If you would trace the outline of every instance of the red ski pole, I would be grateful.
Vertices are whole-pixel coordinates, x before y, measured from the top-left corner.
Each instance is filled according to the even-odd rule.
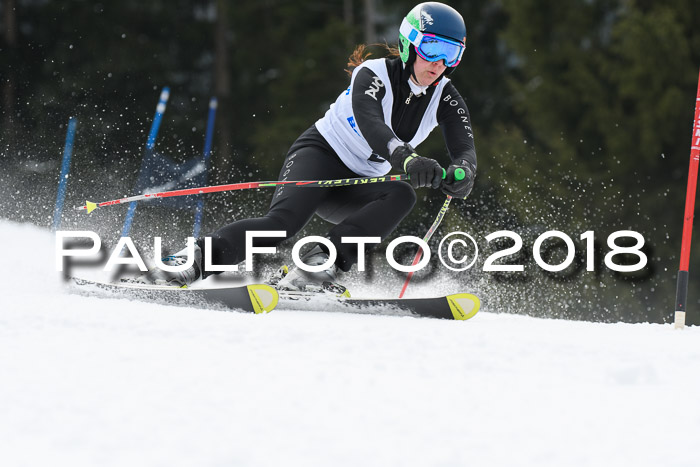
[[[295,181],[262,181],[246,182],[222,185],[192,188],[144,194],[97,203],[86,201],[86,205],[74,208],[77,210],[84,210],[90,213],[94,210],[101,207],[124,204],[141,200],[211,193],[244,190],[271,187],[276,187],[282,185],[288,185],[302,187],[335,187],[379,183],[395,181],[404,181],[409,179],[408,175],[403,174],[399,175],[389,175],[374,177],[365,177],[345,179],[323,180]]]
[[[448,195],[444,203],[435,220],[423,239],[427,243],[440,224],[450,204],[452,197]],[[398,298],[403,298],[406,290],[413,276],[414,271],[409,272],[401,290]],[[423,249],[420,247],[412,263],[412,267],[419,263],[423,253]]]
[[[677,280],[676,301],[674,324],[675,328],[682,329],[685,325],[685,320],[687,301],[687,297],[689,274],[689,261],[696,191],[698,168],[700,157],[700,75],[699,77],[694,118],[690,157],[690,161],[688,178],[685,209],[680,260],[680,266]]]
[[[452,197],[448,195],[443,205],[430,228],[422,240],[427,243],[439,226],[450,204]],[[413,276],[414,272],[409,272],[398,297],[402,299]],[[456,170],[454,175],[456,180],[462,180],[467,175],[462,168]],[[412,266],[417,265],[422,257],[423,251],[420,247],[412,263]],[[443,179],[446,175],[443,170]]]

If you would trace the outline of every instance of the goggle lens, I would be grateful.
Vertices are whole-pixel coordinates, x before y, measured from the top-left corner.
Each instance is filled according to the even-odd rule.
[[[415,49],[420,57],[428,61],[432,62],[444,60],[447,67],[453,67],[458,65],[464,48],[462,44],[444,39],[436,36],[426,34],[423,37],[419,47]]]

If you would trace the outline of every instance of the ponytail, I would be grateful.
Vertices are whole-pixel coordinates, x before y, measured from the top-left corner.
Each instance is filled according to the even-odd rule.
[[[389,58],[399,57],[400,53],[397,47],[391,47],[385,43],[383,44],[372,44],[368,45],[362,44],[358,45],[349,57],[346,72],[350,75],[352,75],[353,70],[367,60],[374,53],[368,50],[371,47],[378,47],[382,48],[387,52],[386,57]]]

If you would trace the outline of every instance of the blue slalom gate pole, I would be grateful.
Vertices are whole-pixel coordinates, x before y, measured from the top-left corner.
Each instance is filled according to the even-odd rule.
[[[210,158],[216,112],[217,108],[217,99],[213,96],[210,100],[209,105],[208,119],[206,133],[204,148],[204,155],[203,153],[205,168],[205,173],[208,173],[208,162]],[[197,203],[195,214],[195,219],[193,233],[193,238],[198,238],[201,226],[201,223],[203,215],[203,200],[200,198]]]
[[[57,231],[60,226],[62,213],[65,197],[70,168],[70,165],[74,140],[74,136],[76,131],[77,121],[75,117],[71,117],[69,120],[64,149],[63,158],[56,201],[53,217],[52,231]]]
[[[162,118],[165,111],[170,92],[168,87],[164,87],[161,92],[155,115],[150,130],[147,141],[145,153],[142,160],[141,167],[138,180],[140,181],[143,176],[144,170],[146,166],[148,158],[150,158],[152,154]],[[121,236],[124,237],[128,236],[129,234],[135,213],[137,202],[131,202],[129,206],[122,230]]]

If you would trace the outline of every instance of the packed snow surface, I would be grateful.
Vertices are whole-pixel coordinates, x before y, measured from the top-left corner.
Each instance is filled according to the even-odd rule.
[[[538,319],[512,314],[483,311],[467,322],[320,312],[280,311],[260,315],[171,307],[69,294],[55,266],[54,237],[48,232],[31,226],[0,222],[0,240],[5,247],[0,318],[0,465],[5,466],[405,466],[700,466],[697,442],[700,435],[700,328],[673,329],[671,325],[602,324]]]

